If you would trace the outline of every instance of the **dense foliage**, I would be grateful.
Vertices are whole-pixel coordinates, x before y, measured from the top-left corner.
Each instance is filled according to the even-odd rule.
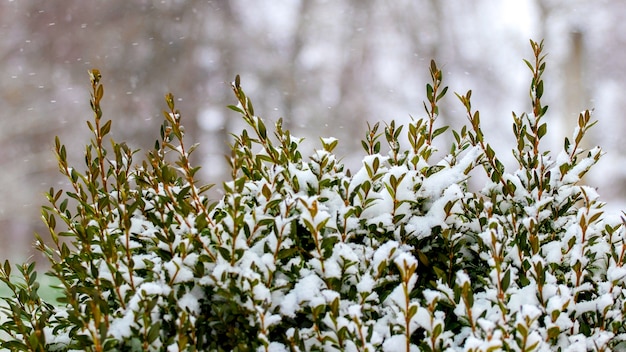
[[[229,161],[233,179],[223,184],[224,196],[213,204],[202,195],[209,187],[198,187],[189,157],[194,148],[183,143],[184,129],[172,95],[165,96],[168,108],[158,142],[142,163],[133,162],[136,153],[122,143],[104,143],[112,122],[102,120],[100,72],[91,70],[93,121],[88,123],[94,137],[85,152],[86,169],[81,173],[67,163],[66,149],[57,138],[55,149],[61,172],[70,179],[71,191],[50,189],[42,215],[50,230],[50,246],[38,237],[37,247],[51,262],[49,274],[59,279],[62,296],[54,305],[39,298],[34,264],[18,266],[23,281],[13,277],[8,261],[0,271],[0,278],[15,295],[5,298],[2,347],[17,351],[129,351],[138,350],[191,351],[377,351],[496,351],[605,351],[617,348],[624,339],[626,233],[623,224],[606,221],[595,189],[580,184],[581,178],[600,157],[601,149],[581,149],[581,139],[593,124],[588,111],[579,116],[577,129],[557,155],[541,150],[540,141],[547,134],[542,77],[545,66],[541,43],[531,42],[535,60],[525,62],[533,73],[530,88],[532,112],[513,116],[516,167],[509,171],[482,135],[479,113],[471,108],[471,91],[457,96],[467,111],[468,125],[453,133],[449,153],[438,159],[434,142],[447,128],[434,126],[447,88],[442,86],[442,72],[433,61],[430,66],[432,82],[426,85],[425,117],[401,127],[394,122],[369,126],[362,144],[366,153],[360,169],[350,174],[332,152],[339,140],[322,137],[321,148],[305,158],[300,151],[300,139],[283,130],[280,119],[269,132],[236,78],[232,88],[239,104],[229,107],[241,115],[250,128],[234,136]],[[485,172],[485,187],[472,192],[468,185],[470,173]]]

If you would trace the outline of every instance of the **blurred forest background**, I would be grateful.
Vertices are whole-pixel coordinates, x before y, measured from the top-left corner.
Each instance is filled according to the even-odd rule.
[[[587,143],[603,145],[607,154],[587,180],[615,210],[623,206],[626,172],[623,163],[626,99],[626,0],[473,0],[469,1],[427,0],[366,1],[362,0],[182,1],[119,0],[99,1],[1,0],[0,5],[0,203],[0,259],[26,260],[32,253],[33,232],[47,236],[39,216],[47,188],[64,187],[65,181],[58,172],[52,149],[55,134],[68,146],[68,153],[79,170],[89,134],[84,121],[90,119],[88,69],[100,68],[105,88],[104,117],[113,120],[112,137],[144,151],[154,145],[162,121],[163,95],[172,91],[182,112],[188,140],[201,143],[195,161],[204,166],[201,181],[218,184],[211,197],[219,197],[219,184],[228,177],[223,156],[228,153],[229,133],[240,131],[243,126],[237,115],[225,106],[234,103],[229,84],[237,73],[242,76],[242,85],[255,104],[255,111],[271,123],[282,117],[295,136],[306,137],[310,147],[319,145],[318,136],[334,136],[340,139],[339,153],[350,168],[357,168],[367,121],[409,121],[409,115],[422,118],[429,61],[435,58],[444,71],[444,83],[460,94],[472,89],[473,106],[480,110],[487,139],[508,155],[511,148],[511,111],[529,111],[528,89],[531,74],[521,59],[532,57],[528,40],[545,38],[548,66],[545,79],[550,141],[546,148],[561,148],[563,137],[571,134],[579,111],[592,107],[599,122]],[[451,92],[444,101],[440,123],[458,127],[466,122],[462,106]]]

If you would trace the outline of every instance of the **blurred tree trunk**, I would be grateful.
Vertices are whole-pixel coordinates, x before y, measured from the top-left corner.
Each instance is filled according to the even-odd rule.
[[[565,95],[567,103],[565,111],[565,121],[566,131],[574,131],[578,124],[578,117],[581,112],[588,107],[588,101],[585,90],[585,81],[583,77],[584,71],[584,48],[583,33],[579,31],[573,31],[570,35],[568,62],[566,62],[564,79]],[[583,139],[584,143],[588,144],[587,139]]]

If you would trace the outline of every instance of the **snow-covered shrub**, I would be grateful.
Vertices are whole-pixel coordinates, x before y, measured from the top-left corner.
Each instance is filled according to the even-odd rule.
[[[103,91],[98,70],[91,70],[93,121],[88,124],[94,135],[85,152],[86,170],[81,172],[67,164],[66,149],[57,139],[56,152],[61,172],[69,178],[72,190],[50,190],[42,215],[51,232],[50,246],[38,237],[37,247],[51,262],[50,274],[60,281],[61,300],[50,304],[39,298],[34,264],[17,266],[24,280],[13,279],[8,261],[0,271],[0,278],[15,293],[5,299],[2,347],[17,351],[118,351],[151,350],[176,351],[552,351],[605,351],[623,348],[626,276],[624,225],[606,221],[595,189],[580,184],[581,178],[600,157],[600,149],[581,150],[580,142],[592,124],[589,112],[580,114],[575,132],[557,155],[539,148],[546,131],[546,106],[542,105],[544,63],[541,43],[531,42],[535,60],[526,61],[533,75],[530,90],[532,112],[513,116],[513,133],[518,145],[513,152],[519,166],[508,171],[482,135],[479,113],[471,108],[471,91],[457,96],[467,111],[468,125],[454,132],[448,155],[435,159],[435,139],[448,129],[434,126],[447,88],[442,86],[442,71],[431,61],[431,83],[426,86],[425,116],[401,127],[394,122],[369,126],[362,144],[366,152],[359,170],[349,173],[333,153],[337,139],[321,138],[321,148],[305,158],[300,151],[300,140],[282,128],[280,119],[270,131],[256,114],[237,77],[232,88],[239,104],[229,107],[241,114],[250,127],[234,137],[229,160],[233,179],[223,184],[224,196],[212,204],[194,180],[198,168],[190,165],[189,156],[195,147],[184,144],[181,118],[171,95],[165,96],[168,108],[158,142],[142,164],[134,162],[135,152],[122,143],[104,143],[112,122],[102,120],[101,101]],[[486,173],[486,183],[478,192],[469,190],[470,171]]]

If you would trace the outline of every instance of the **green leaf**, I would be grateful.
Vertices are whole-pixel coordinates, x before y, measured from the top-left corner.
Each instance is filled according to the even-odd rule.
[[[250,114],[254,116],[254,109],[251,101],[248,97],[247,102],[247,108]]]
[[[433,101],[433,87],[429,84],[426,85],[427,94],[427,98],[429,101]]]
[[[436,129],[433,133],[432,138],[434,138],[440,135],[446,131],[447,129],[448,131],[449,126],[443,126],[443,127]]]
[[[480,126],[480,115],[479,111],[476,111],[473,116],[472,119],[472,124],[477,127]]]
[[[0,346],[4,348],[5,349],[12,351],[27,351],[31,350],[27,347],[27,345],[19,341],[15,340],[9,340],[7,341],[2,341],[1,345]]]
[[[510,270],[506,270],[502,280],[502,291],[505,292],[508,290],[510,283],[511,276],[511,272]]]
[[[532,72],[534,72],[534,68],[533,66],[528,60],[524,59],[523,60],[524,62]]]
[[[165,97],[166,103],[170,111],[174,111],[175,107],[175,103],[173,94],[171,93],[169,93],[165,95]]]
[[[260,138],[263,140],[266,140],[267,138],[267,131],[265,126],[261,119],[258,119],[257,122],[257,126]]]
[[[543,95],[543,81],[539,81],[539,82],[536,88],[536,98],[538,99],[542,97]]]
[[[3,276],[4,274],[7,278],[10,277],[11,273],[11,265],[9,261],[10,260],[5,260],[4,265],[3,271],[4,269]]]
[[[151,325],[147,335],[147,339],[149,343],[151,343],[155,341],[159,336],[161,331],[161,323],[158,321]]]
[[[407,316],[409,319],[413,317],[417,312],[419,307],[416,305],[414,304],[409,307],[409,311],[407,315]]]
[[[488,146],[487,144],[486,148],[486,152],[485,150],[486,155],[489,160],[493,160],[495,156],[495,152],[494,151],[489,144]]]
[[[543,136],[545,136],[547,132],[547,124],[545,123],[541,125],[540,125],[537,131],[537,136],[540,140]]]
[[[232,105],[228,105],[227,107],[232,110],[239,113],[244,114],[244,111],[240,108],[238,106]]]
[[[440,92],[436,98],[436,100],[437,102],[441,100],[444,97],[448,90],[448,86],[444,87],[442,91]]]

